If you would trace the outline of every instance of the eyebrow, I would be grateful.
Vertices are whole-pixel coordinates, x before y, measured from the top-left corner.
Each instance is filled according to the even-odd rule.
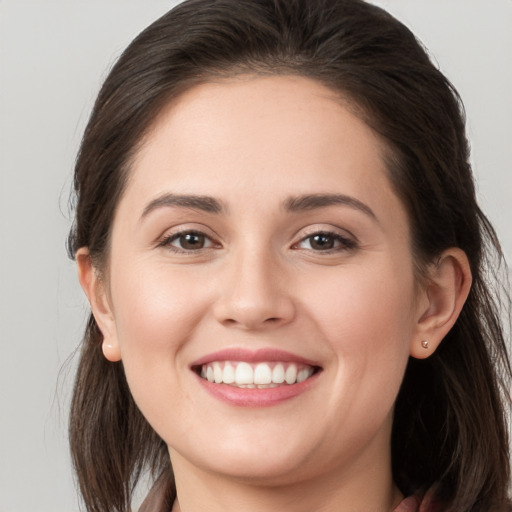
[[[166,193],[149,202],[145,208],[141,216],[141,220],[145,218],[148,214],[157,209],[165,207],[174,207],[190,209],[203,211],[208,213],[219,214],[225,211],[225,208],[220,201],[210,196],[194,195],[182,195]]]
[[[286,211],[295,212],[312,210],[326,207],[334,205],[341,205],[350,207],[360,211],[371,217],[372,219],[377,220],[377,217],[370,207],[356,198],[341,194],[310,194],[287,198],[284,205]]]
[[[357,199],[353,197],[341,194],[308,194],[299,196],[290,197],[284,201],[284,210],[290,212],[296,212],[313,210],[335,205],[341,205],[351,207],[364,213],[373,219],[377,220],[376,216],[369,206]],[[200,195],[184,195],[178,194],[166,193],[149,202],[145,208],[141,216],[141,220],[154,210],[165,207],[176,207],[203,211],[208,213],[219,214],[226,212],[226,207],[218,200],[210,196]]]

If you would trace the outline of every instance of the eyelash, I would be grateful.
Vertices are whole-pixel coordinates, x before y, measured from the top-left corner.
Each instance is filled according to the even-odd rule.
[[[341,252],[345,251],[349,251],[357,248],[357,242],[353,239],[348,238],[343,236],[338,233],[329,231],[316,231],[316,232],[309,234],[301,239],[297,244],[294,244],[294,248],[297,247],[304,242],[308,240],[310,241],[310,246],[313,238],[318,237],[323,237],[329,239],[331,239],[333,244],[337,244],[339,245],[323,250],[316,250],[312,248],[305,249],[317,253],[321,253],[328,254]]]
[[[167,236],[158,244],[158,247],[165,247],[174,252],[186,254],[197,253],[213,247],[218,246],[209,236],[202,232],[197,230],[183,230]],[[357,241],[343,236],[338,233],[327,231],[316,231],[304,237],[298,242],[291,247],[296,250],[300,249],[299,245],[310,239],[310,247],[313,237],[323,237],[332,240],[332,244],[339,244],[324,250],[316,250],[312,248],[305,248],[305,250],[317,253],[329,254],[352,250],[357,248]],[[197,249],[187,249],[173,245],[174,242],[186,236],[190,236],[203,237],[208,246]]]
[[[165,247],[174,252],[179,253],[183,253],[187,254],[204,250],[215,246],[215,244],[208,235],[200,231],[196,230],[189,230],[191,229],[177,232],[167,236],[158,244],[158,247]],[[210,245],[207,247],[202,247],[198,249],[186,249],[182,247],[177,247],[171,244],[178,240],[188,235],[190,236],[203,237],[205,241],[209,241]]]

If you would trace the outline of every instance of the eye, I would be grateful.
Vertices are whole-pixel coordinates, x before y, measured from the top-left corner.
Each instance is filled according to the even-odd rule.
[[[198,231],[184,231],[182,232],[175,233],[165,238],[159,245],[161,246],[168,247],[177,252],[192,252],[212,247],[215,245],[209,237],[203,233]]]
[[[351,249],[356,247],[356,242],[340,235],[340,234],[329,232],[317,232],[302,239],[297,245],[298,248],[321,252],[339,251]]]

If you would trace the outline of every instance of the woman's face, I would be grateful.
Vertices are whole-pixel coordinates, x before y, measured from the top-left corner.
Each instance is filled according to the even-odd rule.
[[[408,220],[404,207],[392,189],[383,160],[383,146],[374,133],[323,86],[306,78],[284,76],[276,77],[244,77],[195,87],[163,111],[133,163],[130,178],[113,222],[107,298],[112,318],[105,353],[111,360],[122,359],[131,391],[143,414],[168,445],[175,470],[185,466],[213,474],[245,478],[276,484],[332,472],[342,477],[389,459],[392,410],[413,342],[417,342],[420,294],[414,280]]]

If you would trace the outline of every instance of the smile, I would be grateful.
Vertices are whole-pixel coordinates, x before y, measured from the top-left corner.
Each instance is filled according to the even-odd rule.
[[[191,364],[190,368],[196,376],[201,387],[211,396],[230,406],[246,407],[265,407],[274,406],[308,393],[310,389],[315,388],[323,369],[316,361],[306,359],[296,354],[271,348],[256,350],[249,350],[242,348],[229,348],[205,355]]]
[[[267,362],[251,363],[240,361],[214,361],[202,365],[198,368],[198,372],[201,377],[211,383],[221,384],[225,384],[240,388],[259,389],[265,389],[283,386],[287,386],[303,382],[308,379],[316,372],[314,366],[285,362]]]

